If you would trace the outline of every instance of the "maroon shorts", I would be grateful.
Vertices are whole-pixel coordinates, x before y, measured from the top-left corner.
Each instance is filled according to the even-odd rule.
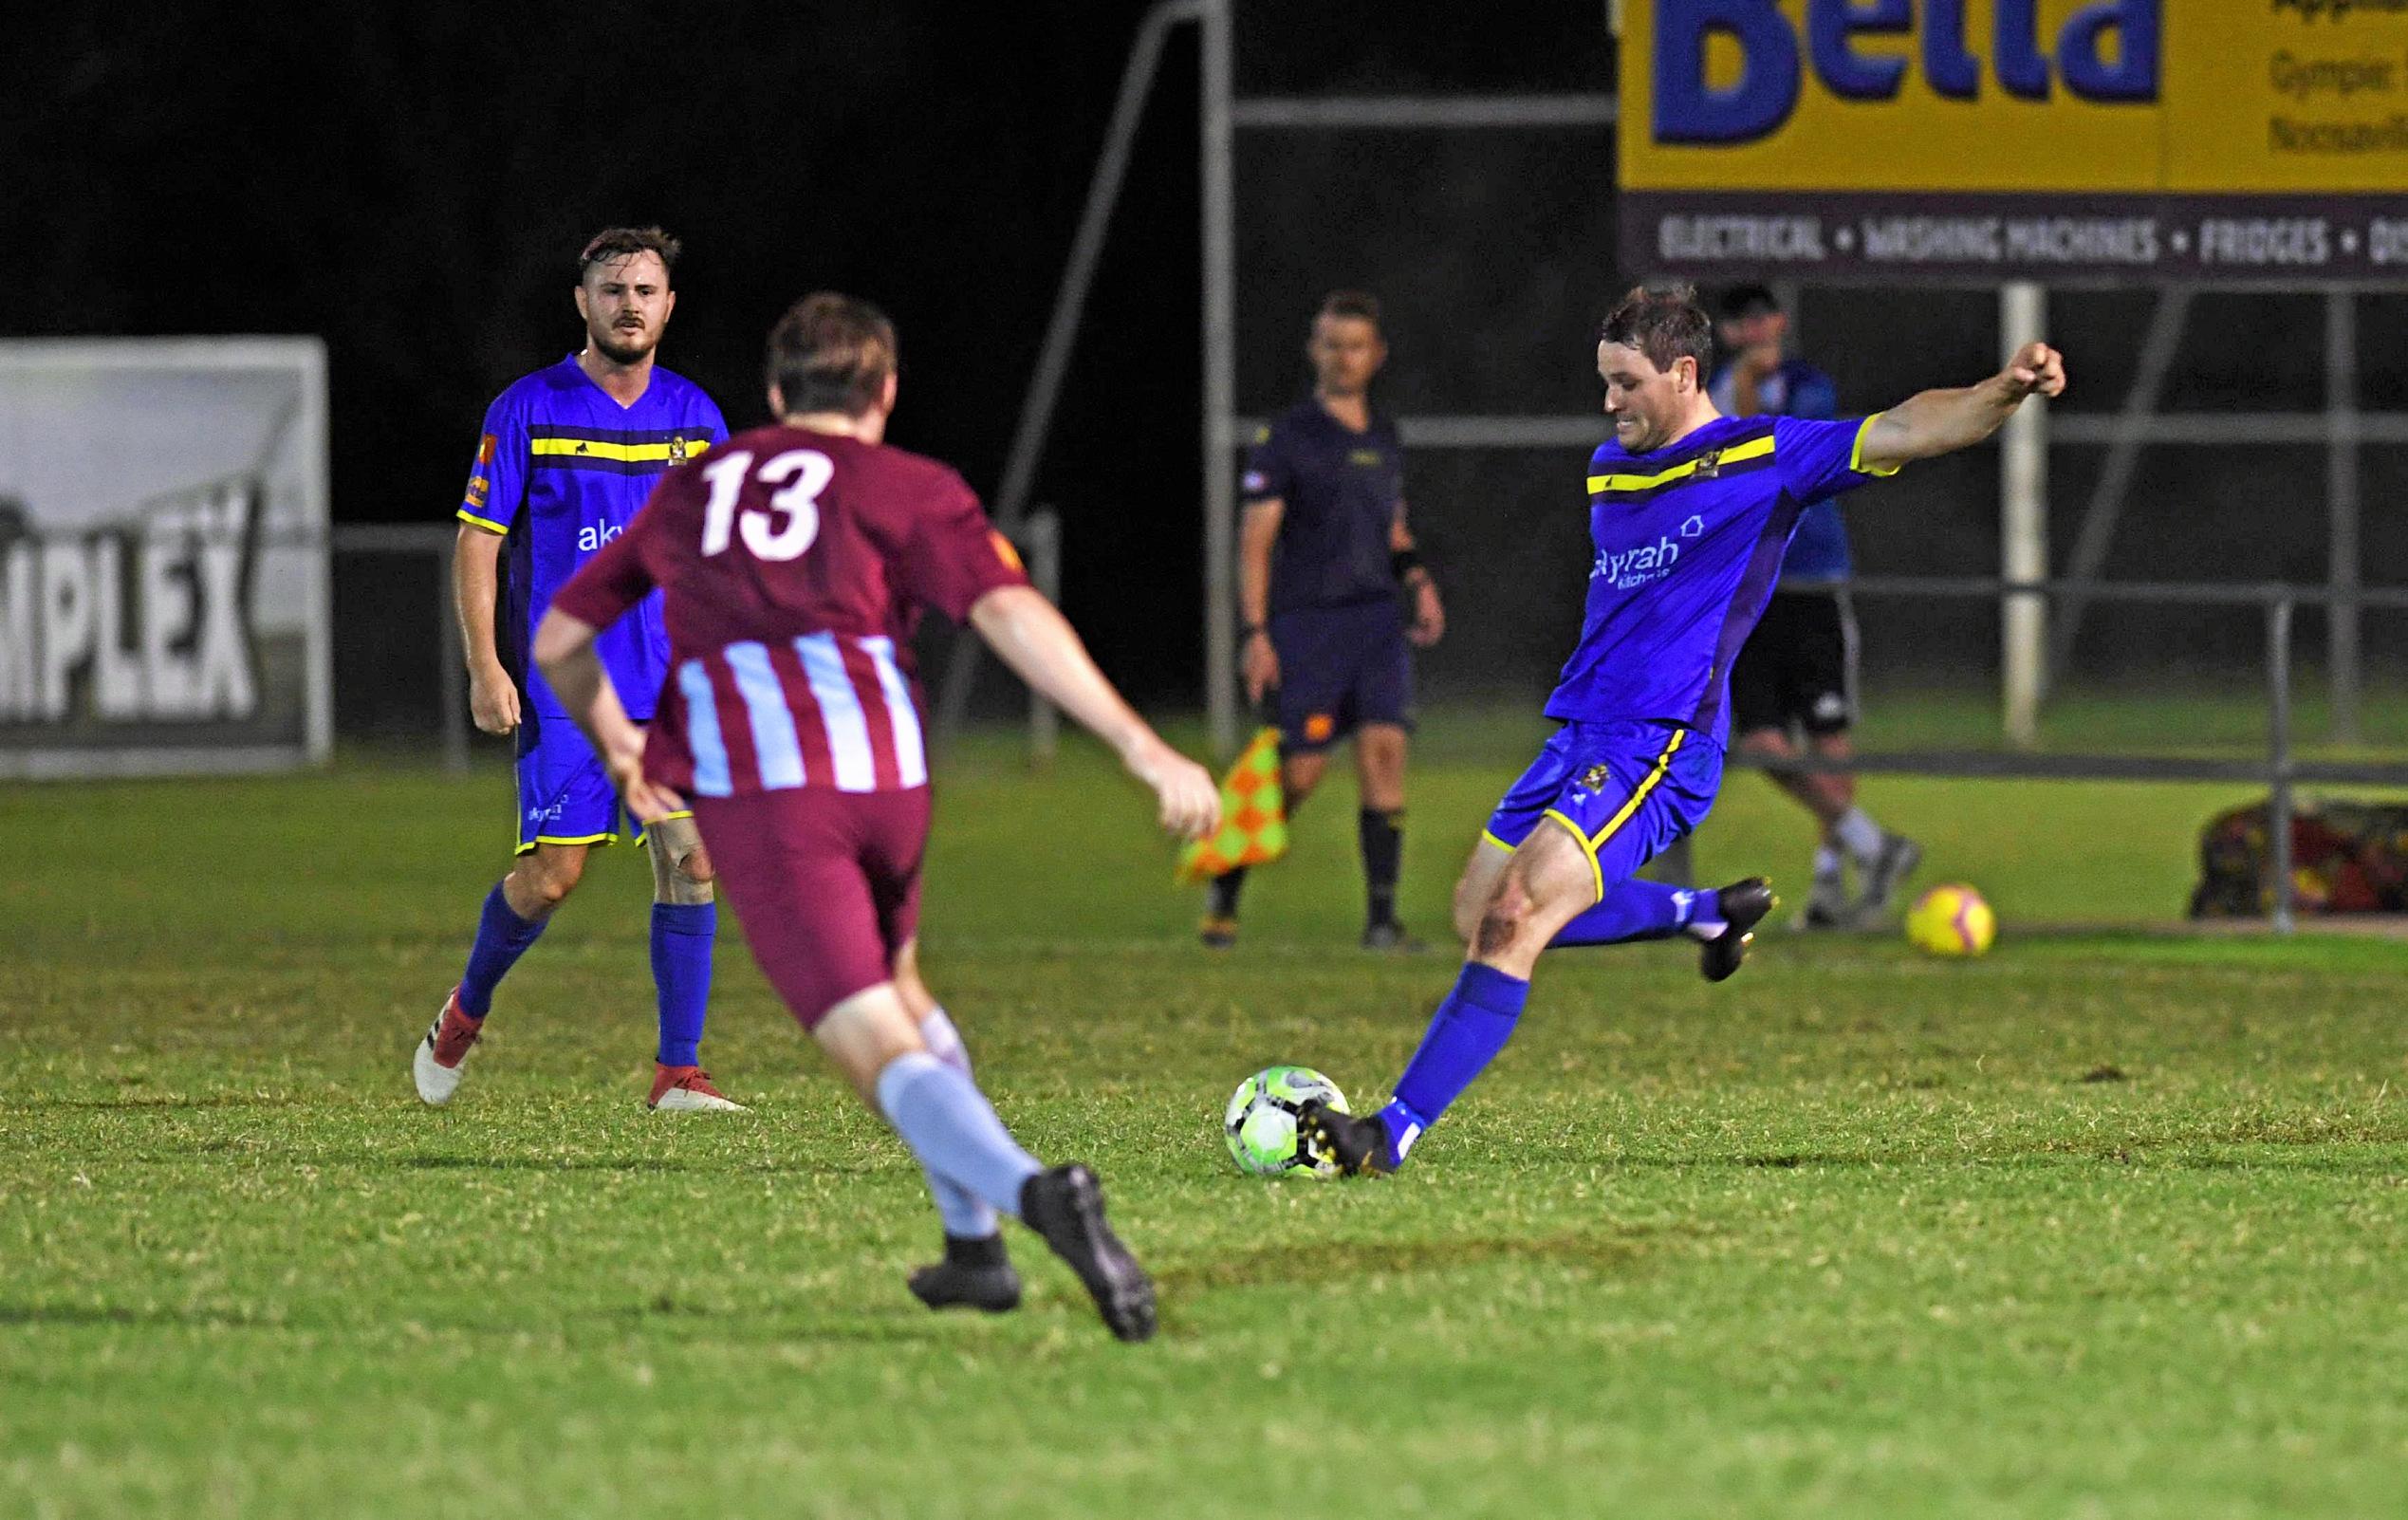
[[[891,979],[893,956],[917,933],[920,876],[931,811],[929,788],[858,793],[806,787],[749,796],[693,799],[695,821],[711,858],[719,888],[735,911],[756,962],[806,1031],[844,998]]]

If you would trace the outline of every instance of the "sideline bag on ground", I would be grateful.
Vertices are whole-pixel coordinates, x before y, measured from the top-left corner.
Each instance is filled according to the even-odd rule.
[[[2329,800],[2303,802],[2293,814],[2290,839],[2296,908],[2301,912],[2326,914],[2408,912],[2408,805]],[[2271,913],[2274,896],[2269,803],[2263,801],[2216,815],[2203,829],[2200,842],[2201,876],[2190,901],[2191,918],[2262,917]]]

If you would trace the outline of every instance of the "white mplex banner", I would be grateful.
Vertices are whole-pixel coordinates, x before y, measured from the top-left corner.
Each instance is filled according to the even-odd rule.
[[[55,779],[280,769],[324,760],[332,742],[324,349],[316,338],[0,341],[0,777]]]

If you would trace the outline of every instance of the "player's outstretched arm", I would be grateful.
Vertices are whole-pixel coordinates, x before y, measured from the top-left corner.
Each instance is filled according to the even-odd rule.
[[[642,776],[643,732],[628,717],[596,650],[597,629],[557,607],[547,610],[534,636],[533,657],[546,682],[595,747],[631,812],[647,825],[660,822],[667,814],[685,811],[685,802],[671,790],[649,782]]]
[[[2045,343],[2034,343],[2022,347],[1999,373],[1971,387],[1924,391],[1877,416],[1864,430],[1859,448],[1859,463],[1876,473],[1885,473],[1909,461],[1936,456],[1978,443],[1995,432],[2027,398],[2035,394],[2054,398],[2065,390],[2066,375],[2062,355]]]
[[[1200,838],[1219,829],[1218,791],[1206,769],[1171,748],[1132,710],[1095,664],[1073,627],[1045,597],[1027,585],[1011,585],[986,592],[970,609],[969,622],[1006,664],[1032,687],[1114,748],[1129,770],[1157,792],[1163,828],[1186,838]]]

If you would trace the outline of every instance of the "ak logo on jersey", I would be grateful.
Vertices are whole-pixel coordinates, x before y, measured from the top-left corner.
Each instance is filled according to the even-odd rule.
[[[597,522],[584,525],[579,532],[577,547],[579,553],[588,553],[596,551],[623,533],[625,526]]]

